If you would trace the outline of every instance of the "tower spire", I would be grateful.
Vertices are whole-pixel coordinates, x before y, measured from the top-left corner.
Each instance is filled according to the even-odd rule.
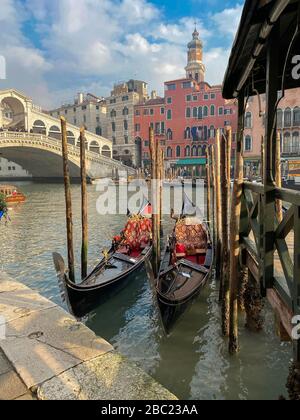
[[[187,78],[195,80],[199,82],[203,82],[205,78],[205,67],[202,60],[203,56],[203,44],[199,37],[199,33],[197,27],[197,23],[195,20],[195,29],[192,35],[193,39],[188,45],[188,63],[186,69]]]

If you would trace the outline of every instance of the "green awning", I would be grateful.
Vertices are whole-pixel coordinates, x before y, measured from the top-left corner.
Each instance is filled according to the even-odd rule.
[[[207,161],[206,162],[206,158],[187,158],[185,159],[181,159],[176,162],[176,165],[179,166],[193,166],[206,165]]]

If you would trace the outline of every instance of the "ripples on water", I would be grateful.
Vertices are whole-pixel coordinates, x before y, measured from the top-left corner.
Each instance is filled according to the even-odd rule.
[[[119,352],[127,356],[156,378],[160,382],[182,399],[277,399],[279,395],[286,394],[285,385],[288,373],[288,364],[291,357],[291,345],[281,344],[274,334],[273,313],[267,305],[265,309],[265,330],[259,334],[251,334],[245,330],[243,318],[240,327],[241,353],[236,357],[228,357],[227,341],[220,336],[220,315],[217,286],[214,282],[206,288],[201,297],[181,321],[169,338],[164,337],[159,326],[158,318],[145,272],[140,272],[132,281],[129,287],[86,317],[86,324],[97,333],[110,341]],[[57,251],[66,257],[64,194],[62,185],[23,184],[22,189],[26,194],[28,199],[25,205],[15,207],[10,213],[12,220],[7,227],[0,223],[0,241],[1,245],[0,268],[7,272],[16,279],[39,291],[44,295],[61,305],[59,291],[51,257],[52,251]],[[121,230],[126,220],[125,216],[99,216],[96,211],[96,201],[98,197],[94,187],[89,186],[89,255],[90,269],[96,264],[104,246],[109,246],[111,236]],[[73,202],[77,272],[79,279],[80,243],[81,226],[80,221],[80,186],[73,186]],[[166,221],[168,230],[171,221]]]

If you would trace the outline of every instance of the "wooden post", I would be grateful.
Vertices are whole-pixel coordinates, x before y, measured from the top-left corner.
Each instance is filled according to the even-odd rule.
[[[267,53],[266,84],[266,119],[265,130],[264,153],[264,185],[263,208],[263,239],[261,279],[262,285],[264,290],[272,288],[274,283],[274,263],[275,241],[274,233],[275,229],[275,172],[276,150],[276,125],[274,124],[276,116],[276,106],[278,98],[279,51],[278,48],[278,42],[280,31],[280,23],[277,22],[273,27],[268,44]]]
[[[151,170],[152,192],[152,206],[153,210],[152,215],[152,221],[153,253],[152,262],[154,274],[157,279],[159,271],[160,253],[160,227],[159,216],[160,212],[159,187],[158,183],[159,173],[158,169],[160,160],[158,150],[158,145],[155,143],[154,132],[153,128],[150,127],[149,132],[150,145],[151,161]]]
[[[224,336],[229,336],[230,308],[230,298],[229,275],[230,262],[229,243],[229,215],[230,193],[231,188],[230,187],[231,147],[232,141],[232,132],[231,128],[226,128],[226,135],[221,143],[221,168],[222,190],[222,267],[222,282],[223,292],[220,296],[222,303],[222,332]]]
[[[61,117],[62,146],[64,180],[65,190],[66,214],[67,240],[68,252],[68,258],[69,278],[71,282],[75,283],[75,270],[73,240],[73,232],[72,209],[71,184],[70,183],[70,175],[68,159],[68,154],[67,131],[67,126],[65,118]]]
[[[221,163],[220,160],[220,130],[217,130],[216,142],[215,151],[215,170],[216,182],[215,186],[216,196],[216,223],[217,233],[216,256],[216,268],[217,278],[220,278],[221,262],[222,238],[222,224],[221,201],[221,191],[220,168]]]
[[[238,123],[237,144],[235,168],[235,176],[232,196],[231,211],[230,234],[230,317],[229,351],[232,354],[237,353],[239,349],[238,334],[238,304],[239,274],[240,240],[240,225],[243,181],[243,147],[244,125],[244,104],[245,100],[244,91],[242,91],[239,96],[238,107]]]
[[[206,170],[207,188],[207,221],[210,222],[211,222],[211,184],[210,159],[209,150],[207,150],[206,155],[207,162],[206,163]]]
[[[264,136],[262,136],[261,141],[261,174],[262,182],[264,182]]]
[[[81,171],[81,196],[82,204],[81,208],[82,218],[82,239],[81,262],[81,271],[82,279],[85,279],[87,277],[88,259],[88,222],[87,205],[88,207],[87,198],[87,182],[86,159],[86,149],[85,144],[86,140],[85,135],[85,129],[83,126],[80,131],[80,149]]]
[[[216,248],[216,199],[216,183],[215,164],[215,152],[214,147],[215,146],[211,145],[210,150],[211,169],[212,179],[212,191],[213,211],[213,232],[214,246],[216,250]],[[216,252],[215,254],[215,260],[216,258]]]
[[[278,188],[282,188],[282,181],[281,160],[281,140],[280,131],[277,132],[276,143],[276,187]],[[276,202],[276,212],[279,223],[283,220],[283,214],[282,201],[277,199]]]

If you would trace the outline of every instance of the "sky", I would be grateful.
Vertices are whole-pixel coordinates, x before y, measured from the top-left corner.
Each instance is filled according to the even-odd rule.
[[[204,62],[207,68],[206,81],[212,84],[222,83],[232,45],[239,23],[244,1],[237,0],[35,0],[0,0],[0,55],[5,57],[7,69],[7,80],[0,80],[0,89],[15,88],[32,97],[35,103],[47,109],[58,107],[65,102],[71,102],[78,92],[89,92],[101,96],[108,96],[115,82],[128,80],[132,78],[143,80],[149,83],[149,91],[154,90],[163,95],[163,82],[183,77],[187,59],[187,43],[191,40],[195,22],[204,44]]]

